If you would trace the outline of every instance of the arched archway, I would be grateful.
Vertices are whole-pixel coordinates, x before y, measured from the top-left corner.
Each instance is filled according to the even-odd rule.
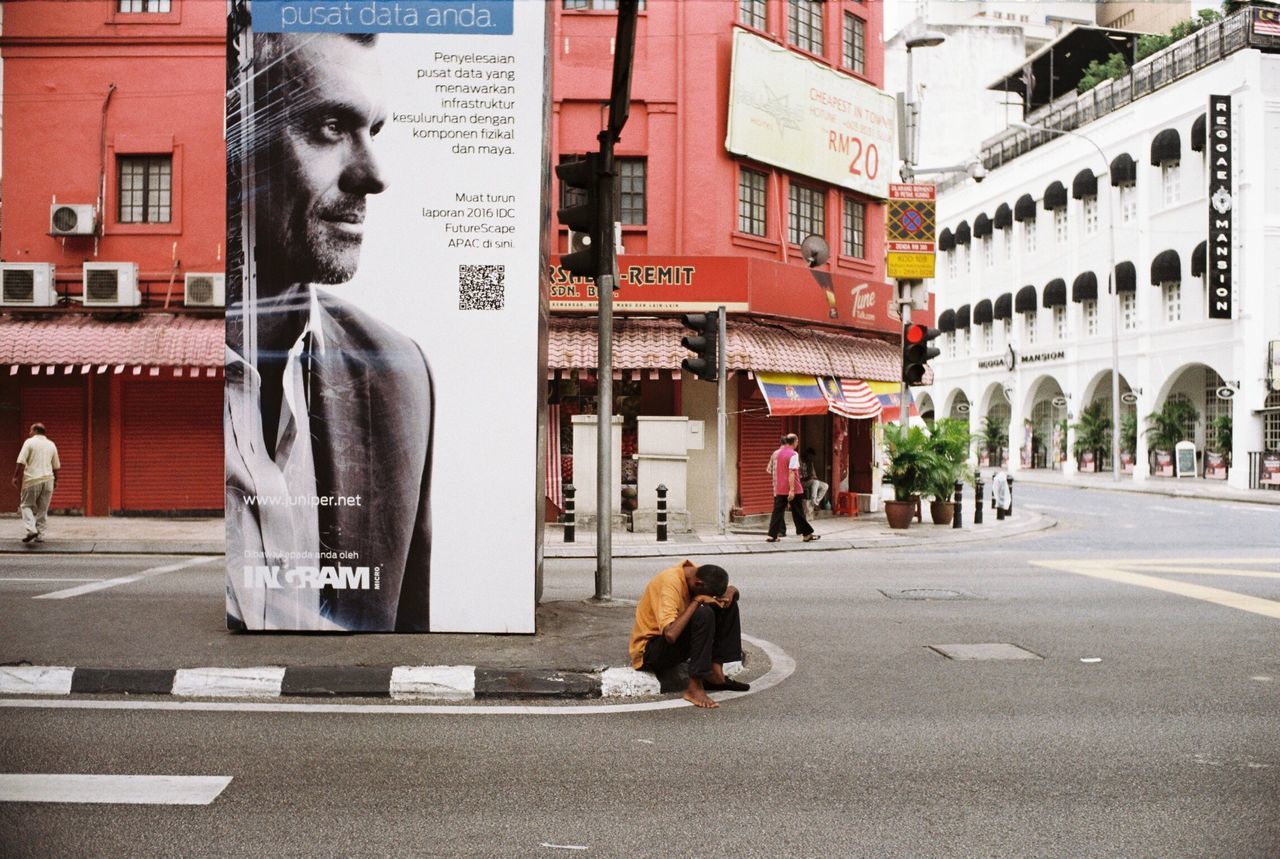
[[[935,409],[932,397],[928,392],[921,392],[917,397],[917,406],[921,419],[930,423],[935,419]]]
[[[1222,376],[1211,366],[1198,362],[1189,362],[1170,374],[1158,391],[1155,412],[1149,416],[1144,416],[1144,430],[1150,430],[1149,439],[1153,451],[1170,452],[1179,441],[1186,440],[1195,443],[1198,472],[1203,473],[1203,455],[1206,450],[1220,451],[1219,434],[1230,432],[1220,419],[1231,416],[1230,401],[1218,397],[1218,391],[1225,386]],[[1186,404],[1177,408],[1176,403]]]
[[[945,410],[948,417],[958,419],[968,420],[971,412],[971,404],[966,394],[962,389],[957,388],[949,393],[946,401],[947,405]]]
[[[979,466],[1006,467],[1009,454],[1009,430],[1011,414],[1011,406],[1003,386],[997,382],[992,382],[983,393],[981,418],[977,426]]]
[[[1029,456],[1024,456],[1023,466],[1030,468],[1059,468],[1065,456],[1067,402],[1062,386],[1052,375],[1046,374],[1037,378],[1028,386],[1021,413],[1024,419],[1031,421],[1031,430]]]
[[[1074,456],[1088,455],[1095,457],[1091,465],[1086,461],[1081,461],[1081,471],[1105,471],[1111,469],[1111,451],[1110,426],[1114,412],[1112,405],[1111,370],[1102,370],[1086,384],[1079,408],[1074,409],[1076,416],[1076,450],[1069,452]],[[1132,473],[1138,445],[1137,439],[1141,429],[1137,413],[1137,406],[1128,380],[1121,373],[1119,377],[1121,472]],[[1098,423],[1106,424],[1107,429],[1095,444],[1090,444],[1088,428]]]

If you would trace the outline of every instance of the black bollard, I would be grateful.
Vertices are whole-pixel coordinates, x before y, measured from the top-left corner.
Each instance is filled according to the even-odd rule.
[[[984,484],[979,473],[975,478],[975,503],[974,524],[979,525],[983,524],[983,512],[984,514],[983,502]]]
[[[564,543],[575,543],[575,503],[574,501],[575,489],[570,483],[564,486],[565,505],[564,512]]]
[[[657,541],[662,542],[667,541],[667,506],[666,497],[668,490],[664,484],[659,484],[656,490],[658,498],[657,503],[656,523]]]
[[[1009,504],[1006,515],[1012,516],[1014,511],[1013,500],[1014,478],[1010,475],[1008,478],[1009,500]]]
[[[963,483],[957,479],[954,485],[954,496],[955,506],[952,525],[953,529],[958,529],[962,528],[963,511],[962,495],[963,497]]]

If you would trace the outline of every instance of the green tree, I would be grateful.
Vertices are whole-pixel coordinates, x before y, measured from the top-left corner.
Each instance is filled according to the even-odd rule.
[[[1179,441],[1188,440],[1186,427],[1194,425],[1199,419],[1199,412],[1191,402],[1181,399],[1167,399],[1159,410],[1146,416],[1147,428],[1145,433],[1153,453],[1157,449],[1172,452]]]
[[[1120,442],[1122,450],[1132,453],[1136,453],[1138,428],[1136,412],[1126,410],[1120,420]]]
[[[1104,401],[1094,401],[1082,410],[1079,421],[1072,425],[1076,434],[1074,448],[1072,452],[1079,462],[1081,455],[1085,452],[1094,452],[1095,467],[1100,467],[1104,451],[1109,448],[1112,430],[1112,421],[1103,411]]]
[[[1222,454],[1226,457],[1229,465],[1232,446],[1233,436],[1232,415],[1224,414],[1215,418],[1210,425],[1213,452]]]
[[[1001,454],[1008,444],[1008,433],[1007,426],[996,415],[988,414],[984,419],[981,431],[977,434],[977,439],[982,449],[986,451],[992,464],[998,467],[1001,461]]]
[[[968,471],[967,459],[973,436],[969,433],[967,421],[947,418],[936,420],[929,430],[929,445],[934,458],[933,469],[927,480],[927,494],[939,501],[952,501],[955,483],[966,479]]]
[[[1077,87],[1078,94],[1082,94],[1090,90],[1107,80],[1114,80],[1124,76],[1129,70],[1129,65],[1121,53],[1112,53],[1104,63],[1092,59],[1085,69]]]
[[[895,501],[909,501],[911,496],[928,492],[928,480],[938,465],[937,457],[924,431],[919,426],[910,426],[904,431],[900,424],[893,423],[884,425],[884,438],[888,453],[889,462],[884,476],[893,484]]]

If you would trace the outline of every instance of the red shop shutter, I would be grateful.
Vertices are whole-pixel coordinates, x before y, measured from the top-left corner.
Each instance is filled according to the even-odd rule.
[[[739,446],[738,474],[740,506],[744,515],[772,512],[774,494],[771,476],[766,472],[769,457],[779,446],[779,441],[785,430],[784,419],[780,417],[771,417],[763,412],[747,412],[739,415]]]
[[[223,505],[224,466],[222,414],[223,388],[221,380],[184,378],[159,380],[145,379],[126,380],[122,386],[122,508],[131,511],[220,510]]]
[[[50,510],[82,512],[85,508],[84,468],[87,435],[85,386],[78,376],[73,382],[66,384],[29,384],[22,387],[21,402],[22,427],[24,438],[33,423],[40,422],[46,426],[48,436],[57,446],[61,467],[50,506]]]

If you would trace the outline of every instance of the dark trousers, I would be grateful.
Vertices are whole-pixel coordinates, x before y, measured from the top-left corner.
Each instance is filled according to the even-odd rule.
[[[786,536],[786,529],[784,516],[788,503],[787,495],[775,495],[773,509],[768,532],[770,537]],[[807,520],[804,510],[804,495],[797,495],[790,502],[790,508],[797,533],[804,537],[815,532]]]
[[[682,633],[674,643],[669,642],[661,635],[649,639],[645,647],[642,669],[658,673],[688,660],[690,677],[704,679],[710,675],[712,664],[738,661],[742,659],[741,630],[737,599],[726,608],[701,605],[696,609]]]

